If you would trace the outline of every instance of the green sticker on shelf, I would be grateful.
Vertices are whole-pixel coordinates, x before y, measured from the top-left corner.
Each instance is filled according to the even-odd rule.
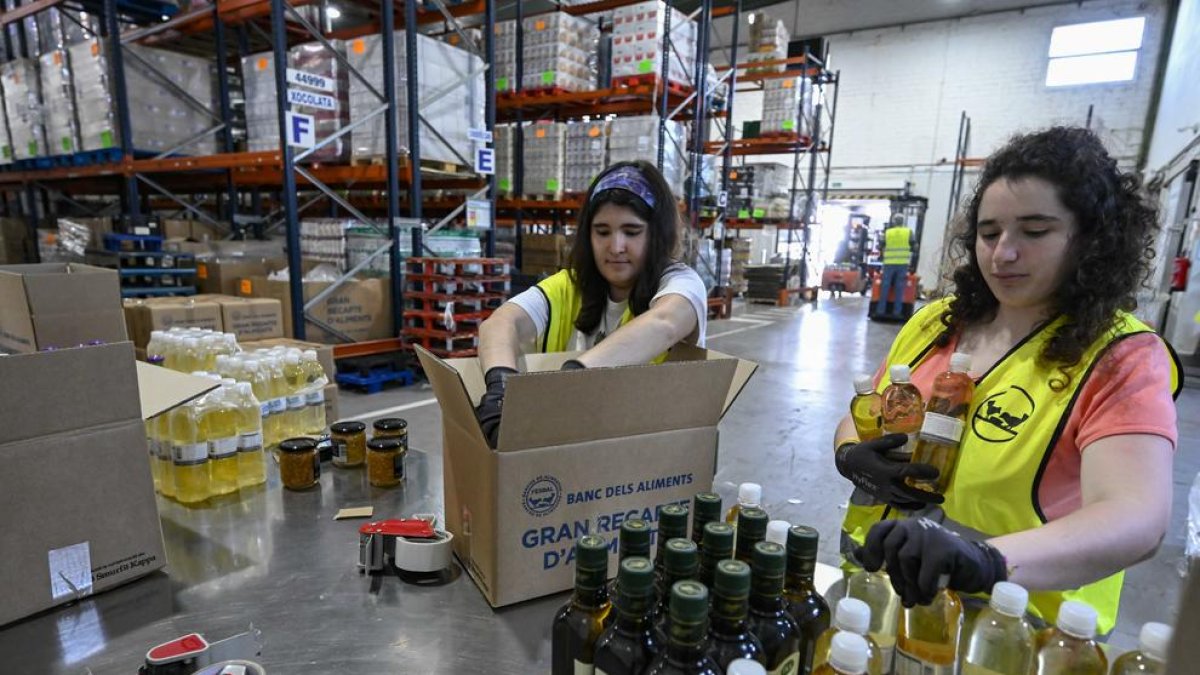
[[[740,209],[738,212],[738,219],[748,219],[750,216],[750,211],[745,209]]]
[[[100,141],[102,148],[109,148],[113,147],[114,143],[113,133],[111,130],[101,131],[100,137]]]
[[[507,191],[511,189],[511,180],[507,178],[503,178],[498,180],[498,185],[501,190]]]
[[[70,137],[63,137],[61,140],[61,145],[64,152],[68,153],[72,151],[72,143]]]
[[[652,59],[644,59],[638,63],[638,73],[647,73],[652,72],[654,67],[654,63]]]
[[[499,90],[508,90],[508,77],[500,77],[502,78],[497,78],[495,87]]]
[[[761,208],[754,208],[753,211],[753,218],[763,218],[765,215],[765,210]]]
[[[7,145],[4,145],[2,151],[4,159],[11,159],[12,155],[11,147]]]
[[[555,72],[551,70],[547,70],[542,73],[541,78],[543,84],[548,85],[552,85],[555,80]]]
[[[559,187],[559,181],[556,179],[548,179],[546,182],[546,190],[550,192],[554,192],[558,191]]]
[[[31,140],[28,144],[28,153],[31,157],[39,154],[37,151],[37,144],[35,140]]]
[[[788,131],[794,130],[795,126],[795,120],[784,120],[782,124],[783,130]]]

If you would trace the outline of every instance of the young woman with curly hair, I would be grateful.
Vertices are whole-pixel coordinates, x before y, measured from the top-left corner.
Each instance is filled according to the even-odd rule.
[[[843,532],[844,549],[870,570],[885,566],[904,605],[927,603],[947,579],[952,590],[987,594],[996,581],[1009,580],[1029,588],[1031,612],[1052,623],[1063,600],[1078,599],[1096,608],[1100,633],[1110,632],[1116,621],[1124,569],[1153,555],[1166,532],[1171,506],[1172,462],[1177,433],[1173,398],[1180,385],[1180,370],[1166,342],[1131,315],[1137,291],[1148,275],[1157,216],[1135,176],[1121,172],[1095,135],[1086,129],[1058,127],[1014,138],[987,160],[955,241],[962,263],[953,273],[954,294],[924,307],[900,332],[877,379],[880,390],[889,383],[886,365],[910,365],[914,382],[927,397],[934,377],[947,369],[952,352],[969,352],[977,388],[962,429],[957,466],[944,496],[912,488],[904,479],[936,476],[934,466],[893,461],[884,454],[906,443],[904,434],[859,443],[848,417],[835,433],[838,470],[856,485]]]

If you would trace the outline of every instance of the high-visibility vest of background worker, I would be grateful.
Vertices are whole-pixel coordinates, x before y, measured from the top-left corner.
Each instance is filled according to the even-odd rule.
[[[903,307],[913,249],[915,245],[912,230],[906,226],[904,215],[894,214],[885,231],[882,250],[882,270],[880,296],[874,317],[884,319],[903,319]],[[894,293],[891,314],[887,310],[889,293]]]

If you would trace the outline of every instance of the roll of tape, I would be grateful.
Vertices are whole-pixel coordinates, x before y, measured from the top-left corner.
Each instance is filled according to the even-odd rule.
[[[451,565],[453,533],[435,530],[436,538],[417,538],[397,537],[395,541],[395,565],[401,570],[408,572],[435,572],[445,569]]]
[[[259,664],[254,662],[242,660],[229,660],[211,664],[199,671],[195,671],[194,675],[266,675],[265,669]]]

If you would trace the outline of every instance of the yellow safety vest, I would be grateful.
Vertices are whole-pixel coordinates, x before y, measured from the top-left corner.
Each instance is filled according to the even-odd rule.
[[[1071,370],[1071,382],[1060,392],[1050,388],[1054,378],[1037,366],[1037,358],[1044,345],[1066,318],[1061,317],[1031,335],[1000,361],[978,382],[960,447],[958,463],[942,506],[948,519],[991,537],[1037,528],[1048,522],[1036,498],[1042,473],[1064,427],[1079,392],[1097,362],[1112,345],[1128,336],[1155,332],[1128,313],[1120,312],[1116,328],[1098,339],[1084,352],[1079,365]],[[1108,633],[1116,623],[1123,577],[1123,571],[1074,590],[1030,592],[1030,612],[1053,624],[1062,601],[1070,599],[1083,601],[1097,609],[1099,633]],[[934,342],[945,328],[939,319],[950,301],[946,298],[927,305],[902,328],[889,353],[887,364],[908,364],[915,369],[935,347]],[[884,516],[884,505],[857,505],[852,498],[843,526],[843,551],[851,540],[861,545],[869,528]],[[1180,364],[1165,340],[1162,344],[1172,358],[1172,394],[1177,397],[1182,385]],[[890,383],[886,368],[878,389],[880,393]]]
[[[912,254],[910,249],[911,231],[908,227],[891,227],[885,230],[885,245],[882,261],[884,265],[910,265]]]
[[[544,294],[549,307],[549,315],[545,331],[538,341],[538,349],[544,353],[570,351],[574,350],[575,321],[581,310],[583,302],[582,293],[572,278],[570,270],[562,270],[539,282],[536,287]],[[630,307],[626,307],[618,326],[623,326],[634,318]],[[664,353],[654,359],[653,363],[661,363],[668,355]]]

